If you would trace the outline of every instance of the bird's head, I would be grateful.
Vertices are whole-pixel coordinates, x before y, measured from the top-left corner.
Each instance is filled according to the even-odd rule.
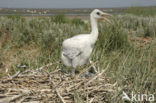
[[[111,16],[112,18],[112,15],[107,13],[105,13],[98,9],[94,9],[91,13],[90,16],[95,19],[98,20],[104,20],[110,23],[111,23],[109,19],[105,18],[108,16]]]

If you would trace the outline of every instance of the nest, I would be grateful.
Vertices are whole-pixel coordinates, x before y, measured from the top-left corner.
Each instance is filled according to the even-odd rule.
[[[15,75],[1,78],[0,81],[0,103],[17,103],[37,103],[41,102],[50,103],[61,103],[59,102],[66,103],[73,103],[77,102],[77,103],[81,102],[92,103],[96,103],[100,101],[103,102],[110,102],[110,98],[114,95],[117,90],[117,83],[110,83],[110,78],[107,78],[102,75],[105,71],[99,72],[101,73],[96,73],[94,77],[82,78],[78,75],[74,78],[69,74],[61,72],[62,71],[58,69],[52,72],[50,72],[43,68],[53,65],[52,64],[48,64],[48,65],[42,67],[38,69],[32,70],[27,70],[23,72],[17,72]]]

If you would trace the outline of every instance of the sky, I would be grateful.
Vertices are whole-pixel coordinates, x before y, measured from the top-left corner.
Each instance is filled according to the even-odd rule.
[[[122,7],[139,6],[156,6],[156,0],[0,0],[0,8],[107,8],[118,7]]]

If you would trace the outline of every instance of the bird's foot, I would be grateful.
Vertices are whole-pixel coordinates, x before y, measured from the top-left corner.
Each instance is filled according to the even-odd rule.
[[[76,74],[72,72],[71,77],[74,77],[75,75]]]
[[[82,78],[92,78],[96,75],[94,73],[86,72],[82,74],[81,77]]]
[[[74,78],[75,76],[75,69],[72,69],[71,78]]]
[[[72,74],[71,74],[74,78],[75,75],[79,73],[79,71],[75,69],[72,69]]]

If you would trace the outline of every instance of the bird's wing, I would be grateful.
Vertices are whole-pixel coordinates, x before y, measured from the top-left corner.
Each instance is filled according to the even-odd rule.
[[[71,59],[73,59],[81,54],[82,52],[80,49],[76,48],[68,48],[70,49],[63,48],[63,55]]]

